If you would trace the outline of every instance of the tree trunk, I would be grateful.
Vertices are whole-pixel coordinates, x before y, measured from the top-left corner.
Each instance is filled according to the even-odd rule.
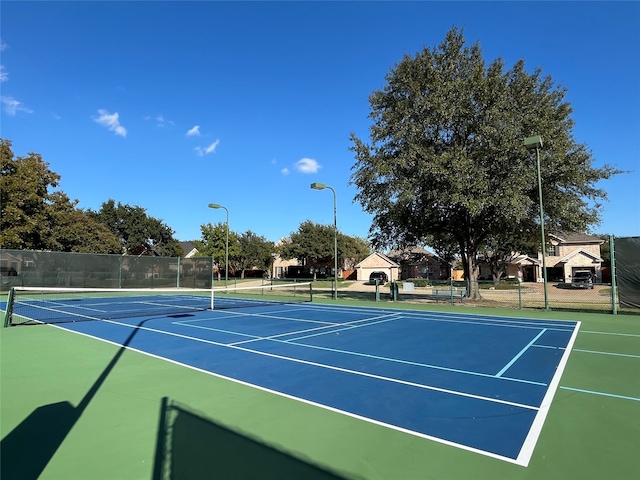
[[[474,300],[481,300],[482,298],[479,288],[478,280],[479,272],[479,268],[476,261],[475,254],[466,254],[466,262],[463,262],[467,292],[467,298]]]

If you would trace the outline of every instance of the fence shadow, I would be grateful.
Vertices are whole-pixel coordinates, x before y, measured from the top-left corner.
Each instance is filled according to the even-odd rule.
[[[338,480],[344,478],[324,468],[209,419],[165,397],[162,400],[154,466],[152,480],[187,480],[219,478],[223,479],[264,480],[285,480],[289,479],[322,480]]]

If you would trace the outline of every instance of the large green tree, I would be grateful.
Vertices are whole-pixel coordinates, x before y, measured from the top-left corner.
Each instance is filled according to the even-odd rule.
[[[121,254],[123,250],[116,236],[105,226],[76,207],[78,201],[72,201],[62,192],[54,192],[51,196],[51,213],[52,223],[50,239],[48,243],[49,249],[56,251],[88,253]]]
[[[192,241],[198,251],[198,256],[206,256],[213,257],[214,261],[217,265],[218,279],[220,279],[223,271],[223,267],[228,268],[225,264],[227,253],[226,249],[227,245],[227,224],[224,222],[219,222],[215,224],[209,223],[201,225],[201,239]],[[228,245],[229,249],[228,254],[230,266],[233,258],[239,257],[240,251],[238,236],[234,231],[228,231]]]
[[[565,99],[566,91],[538,69],[529,74],[522,59],[507,71],[501,58],[486,65],[479,44],[467,47],[461,30],[452,28],[442,43],[433,49],[425,48],[414,56],[405,55],[391,70],[382,89],[374,91],[369,98],[371,109],[370,144],[351,134],[352,148],[356,158],[351,181],[359,190],[356,197],[366,211],[374,215],[370,235],[375,246],[401,247],[406,245],[427,244],[449,251],[455,246],[462,261],[470,298],[479,298],[477,254],[490,238],[508,237],[513,230],[531,231],[528,227],[539,215],[535,153],[528,151],[522,143],[527,136],[540,135],[545,143],[540,152],[546,230],[583,231],[599,222],[601,203],[607,193],[596,184],[619,172],[611,166],[594,167],[591,152],[573,137],[572,107]]]
[[[11,148],[12,144],[10,140],[0,139],[0,247],[4,248],[25,249],[47,249],[51,233],[51,212],[50,205],[51,195],[48,189],[58,186],[60,176],[49,168],[49,164],[37,153],[31,153],[23,157],[15,157]]]
[[[334,226],[319,224],[308,220],[301,223],[297,231],[291,233],[288,239],[279,246],[279,255],[284,259],[295,259],[302,260],[304,265],[314,269],[314,273],[318,268],[334,269],[334,243],[335,233]],[[350,268],[370,254],[371,249],[368,241],[357,237],[352,237],[337,231],[338,268]]]
[[[145,209],[140,206],[130,206],[110,199],[103,203],[98,211],[87,210],[86,214],[98,222],[103,224],[116,236],[125,252],[136,255],[154,253],[164,256],[179,256],[183,253],[178,241],[173,237],[174,231],[159,219],[148,215]]]
[[[230,262],[238,270],[240,270],[242,278],[244,278],[245,270],[249,270],[255,268],[268,271],[273,261],[273,254],[275,250],[274,243],[267,240],[264,236],[260,236],[251,231],[243,232],[238,238],[239,254]]]
[[[114,235],[105,227],[94,220],[77,208],[77,200],[72,200],[62,191],[53,189],[59,185],[60,176],[51,170],[40,154],[30,153],[24,157],[15,157],[9,140],[0,139],[1,176],[0,187],[0,247],[5,248],[95,253],[121,253],[121,249]]]
[[[370,243],[367,239],[356,236],[350,236],[340,233],[338,235],[338,246],[339,256],[341,260],[340,264],[346,269],[352,270],[355,266],[355,265],[370,255],[372,251]]]
[[[292,259],[296,258],[306,266],[314,269],[314,279],[318,268],[323,268],[332,269],[334,262],[334,243],[335,231],[333,226],[319,224],[308,220],[301,223],[297,231],[290,234],[288,241],[283,242],[279,248],[279,255],[284,259]]]

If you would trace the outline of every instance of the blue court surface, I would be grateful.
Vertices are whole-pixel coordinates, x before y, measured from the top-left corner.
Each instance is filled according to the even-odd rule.
[[[199,312],[169,316],[67,323],[60,327],[107,341],[192,368],[390,428],[524,466],[528,464],[579,328],[580,323],[477,315],[377,308],[362,308],[316,304],[285,304],[274,306]]]

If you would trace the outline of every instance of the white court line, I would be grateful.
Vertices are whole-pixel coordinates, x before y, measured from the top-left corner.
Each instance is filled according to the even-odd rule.
[[[273,390],[195,367],[133,348],[125,347],[131,350],[190,368],[220,378],[228,380],[299,401],[365,421],[409,434],[466,450],[522,466],[527,466],[531,457],[559,381],[559,373],[563,371],[570,351],[578,331],[580,323],[576,321],[576,327],[551,384],[540,408],[521,404],[434,387],[387,377],[374,375],[365,373],[302,360],[253,350],[237,346],[233,346],[168,332],[147,327],[139,327],[114,321],[106,321],[130,328],[140,328],[161,334],[179,337],[195,341],[252,353],[258,355],[287,360],[297,363],[312,365],[317,367],[411,386],[424,389],[496,403],[505,404],[530,410],[537,411],[535,419],[517,459],[506,457],[465,445],[453,442],[382,422],[369,418]],[[79,332],[73,332],[84,335],[122,347],[120,344]],[[379,312],[383,309],[373,309],[373,311]],[[359,309],[357,313],[362,313],[363,309]],[[57,328],[64,328],[64,326],[53,326]]]
[[[640,358],[640,356],[638,355],[609,352],[596,351],[581,349],[574,349],[573,351],[577,352],[604,355],[616,356],[620,357],[635,358]]]
[[[640,334],[635,334],[615,333],[611,332],[593,331],[581,331],[581,333],[590,334],[611,335],[618,336],[639,337],[640,337]]]
[[[558,365],[554,376],[545,395],[527,436],[524,442],[517,458],[516,463],[523,466],[528,466],[546,418],[550,409],[553,398],[557,390],[571,351],[577,337],[581,322],[576,322],[576,325],[562,357]]]
[[[172,322],[175,324],[245,337],[249,337],[249,339],[224,344],[231,346],[240,345],[262,341],[273,341],[302,347],[379,360],[428,368],[462,374],[502,380],[541,386],[547,386],[546,383],[497,375],[439,366],[431,364],[427,364],[388,357],[384,357],[375,355],[303,343],[298,343],[299,340],[316,336],[336,333],[341,331],[369,326],[403,318],[401,312],[358,320],[342,324],[331,325],[295,332],[291,332],[268,336],[259,336],[205,326],[193,325],[193,321]],[[325,331],[286,340],[280,338],[319,330]],[[336,326],[344,326],[344,328],[329,330],[325,330]],[[372,321],[389,316],[395,317],[377,321]],[[285,317],[275,317],[291,320]]]
[[[139,349],[128,346],[125,349],[163,361],[187,368],[213,377],[245,386],[309,405],[340,414],[386,428],[453,447],[510,463],[525,466],[520,464],[517,460],[473,447],[451,441],[438,437],[407,429],[399,426],[377,420],[306,399],[288,394],[265,387],[213,372]],[[55,325],[48,325],[52,327],[107,343],[122,348],[124,347],[119,343],[85,333],[67,329],[63,326]]]
[[[496,377],[500,377],[521,357],[540,337],[548,330],[545,328],[524,347],[517,355],[513,357],[511,361],[506,364],[496,375]]]
[[[348,325],[341,328],[336,329],[329,331],[321,332],[313,334],[290,339],[289,341],[293,342],[312,337],[322,335],[330,334],[348,330],[356,328],[360,328],[377,324],[384,323],[401,318],[399,313],[397,314],[383,315],[379,317],[375,317],[365,320],[370,323],[355,325]],[[387,317],[394,317],[392,318],[385,318]]]
[[[373,318],[360,319],[345,323],[335,323],[319,327],[309,329],[290,332],[268,336],[246,335],[252,337],[252,339],[229,343],[229,345],[237,345],[266,340],[273,340],[278,339],[281,337],[293,336],[310,332],[316,332],[321,329],[325,331],[306,336],[300,338],[305,338],[318,335],[323,335],[333,333],[347,329],[347,328],[343,328],[336,330],[326,330],[338,326],[347,326],[352,325],[348,328],[358,328],[362,326],[366,326],[382,322],[377,322],[360,325],[354,325],[369,321],[382,317],[371,317]],[[299,339],[299,338],[293,338],[295,339],[286,340],[285,343],[290,343]]]
[[[240,346],[227,344],[176,333],[138,325],[132,325],[113,320],[105,320],[105,322],[115,324],[129,328],[148,331],[164,335],[167,335],[198,342],[246,352],[254,354],[313,366],[326,369],[390,382],[443,393],[495,403],[536,411],[538,407],[522,404],[515,402],[457,391],[403,380],[349,369],[311,361],[250,349]]]
[[[571,332],[573,320],[565,322],[566,326],[561,320],[553,321],[524,317],[506,317],[450,312],[418,311],[414,310],[396,309],[385,307],[362,307],[358,310],[357,307],[351,307],[335,306],[323,304],[314,305],[309,304],[304,307],[311,310],[321,309],[324,310],[332,310],[341,313],[344,311],[365,311],[378,312],[382,311],[393,312],[400,312],[405,316],[422,320],[446,323],[463,323],[468,324],[516,328],[527,328],[538,329],[542,327],[552,330]]]
[[[309,344],[302,343],[298,343],[288,340],[283,340],[273,339],[273,341],[307,348],[316,349],[338,353],[391,362],[445,371],[500,380],[543,386],[548,386],[545,383],[502,376],[498,377],[492,374],[485,374],[480,372],[468,371],[454,368],[416,362],[411,361],[356,352]]]

